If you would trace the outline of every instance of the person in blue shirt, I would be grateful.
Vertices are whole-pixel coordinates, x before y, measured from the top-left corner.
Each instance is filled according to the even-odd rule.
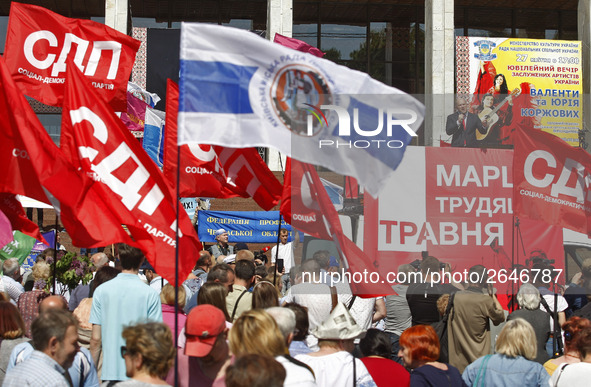
[[[132,325],[140,321],[162,322],[162,313],[160,297],[158,292],[140,280],[138,274],[139,268],[145,258],[141,250],[121,243],[118,248],[122,271],[117,277],[99,286],[94,293],[92,307],[89,322],[93,324],[90,343],[91,352],[96,363],[100,352],[101,346],[104,354],[101,375],[102,381],[118,381],[127,380],[125,360],[120,356],[120,348],[126,344],[121,336],[124,326]]]
[[[542,365],[534,361],[537,353],[537,345],[535,333],[532,326],[524,319],[518,318],[507,322],[501,331],[496,341],[496,354],[481,357],[466,367],[462,376],[463,379],[468,386],[514,386],[529,387],[548,386],[549,380],[549,374]]]

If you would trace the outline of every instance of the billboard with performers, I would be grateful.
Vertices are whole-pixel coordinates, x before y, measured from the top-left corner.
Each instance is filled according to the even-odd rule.
[[[507,38],[456,37],[456,51],[457,95],[454,112],[447,117],[446,128],[441,140],[452,146],[483,147],[508,147],[514,144],[514,133],[523,128],[535,128],[554,134],[566,141],[573,146],[579,146],[579,130],[582,124],[582,66],[581,41],[542,40]]]

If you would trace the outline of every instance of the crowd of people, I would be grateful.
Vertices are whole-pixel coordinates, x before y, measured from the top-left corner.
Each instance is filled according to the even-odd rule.
[[[564,291],[544,282],[522,283],[514,300],[498,297],[488,282],[484,265],[470,267],[467,283],[439,283],[431,276],[445,266],[433,257],[424,257],[419,263],[400,265],[399,273],[422,272],[423,276],[392,286],[396,294],[368,299],[353,295],[347,282],[324,282],[339,262],[326,251],[318,251],[298,265],[285,237],[272,257],[257,256],[242,246],[229,246],[225,230],[217,230],[215,246],[201,252],[189,277],[177,288],[158,275],[139,249],[121,244],[114,262],[103,253],[93,254],[94,278],[89,285],[81,285],[65,296],[51,295],[41,283],[48,278],[51,269],[42,254],[31,273],[33,286],[26,290],[17,260],[4,260],[0,292],[0,383],[4,386],[144,386],[167,385],[190,386],[500,386],[584,386],[591,375],[591,322],[587,294],[591,294],[591,260],[585,262],[581,271]]]

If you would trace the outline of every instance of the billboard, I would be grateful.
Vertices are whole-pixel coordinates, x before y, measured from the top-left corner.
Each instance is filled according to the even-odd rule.
[[[545,40],[506,38],[456,37],[456,54],[457,94],[464,97],[468,105],[467,112],[462,116],[461,107],[456,106],[455,114],[463,117],[469,113],[477,115],[481,121],[486,120],[485,128],[478,129],[474,123],[470,129],[476,138],[472,143],[469,139],[461,144],[456,134],[462,131],[462,123],[458,122],[455,129],[449,115],[443,140],[453,146],[492,147],[508,147],[512,145],[515,132],[525,127],[539,129],[556,135],[575,147],[579,145],[578,132],[582,125],[582,63],[581,41]]]
[[[531,257],[544,253],[547,258],[555,260],[557,269],[563,269],[563,246],[562,228],[526,218],[520,219],[513,216],[513,179],[512,175],[513,151],[506,149],[468,149],[433,147],[409,147],[401,165],[388,180],[384,181],[385,187],[377,199],[365,195],[364,250],[371,256],[375,256],[381,270],[396,271],[398,266],[421,258],[423,251],[450,265],[453,272],[461,272],[479,263],[492,271],[487,274],[494,277],[491,281],[501,289],[518,282],[508,278],[518,264],[531,268]],[[564,283],[563,274],[557,281]]]

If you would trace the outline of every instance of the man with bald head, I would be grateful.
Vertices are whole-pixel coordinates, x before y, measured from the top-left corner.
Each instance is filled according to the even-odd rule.
[[[39,306],[39,314],[43,313],[51,309],[61,309],[68,310],[68,305],[64,297],[56,295],[51,295],[42,300]]]
[[[99,382],[97,372],[95,365],[89,350],[82,347],[78,347],[72,363],[67,362],[59,365],[67,368],[67,374],[63,374],[69,385],[73,386],[94,387],[99,387]],[[7,372],[20,363],[28,359],[34,353],[35,349],[40,349],[32,347],[36,341],[35,333],[37,333],[33,327],[33,340],[19,344],[12,350],[7,368]],[[46,316],[56,310],[65,311],[69,314],[67,301],[61,296],[55,295],[51,295],[42,300],[39,306],[39,316]],[[77,336],[77,328],[75,331]],[[72,316],[73,320],[76,317]],[[33,326],[36,326],[34,321]]]
[[[69,306],[69,310],[74,311],[79,304],[84,298],[88,298],[90,289],[91,282],[85,285],[80,284],[72,291],[70,295]],[[99,268],[108,264],[109,262],[108,256],[104,252],[99,252],[92,255],[90,259],[93,265],[93,278]]]
[[[481,134],[486,134],[487,130],[484,126],[478,115],[469,112],[469,103],[467,99],[463,97],[456,97],[456,110],[457,111],[447,117],[446,128],[446,133],[452,136],[452,141],[451,145],[454,147],[478,147],[479,145],[476,136],[476,130]]]

